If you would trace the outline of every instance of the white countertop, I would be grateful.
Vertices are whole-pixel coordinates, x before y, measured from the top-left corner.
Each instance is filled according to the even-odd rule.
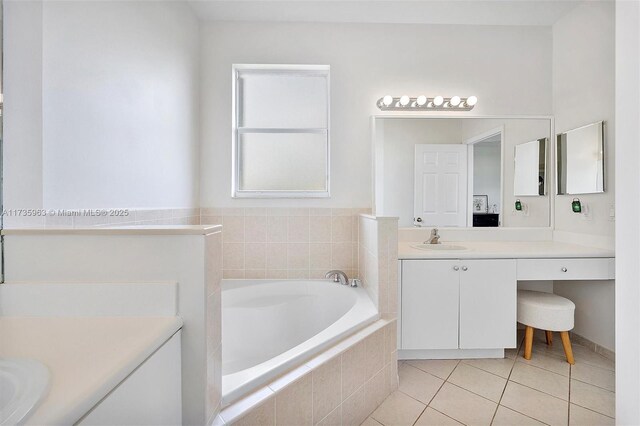
[[[221,231],[222,225],[150,225],[148,226],[100,226],[81,228],[11,228],[2,230],[2,235],[206,235]]]
[[[414,247],[419,242],[400,242],[399,243],[398,259],[456,259],[506,258],[511,259],[526,258],[615,258],[614,250],[610,250],[552,241],[494,242],[463,242],[459,241],[451,242],[441,241],[442,244],[446,244],[465,247],[465,250],[437,250],[419,249]]]
[[[74,317],[66,318],[0,317],[0,357],[37,359],[48,367],[51,375],[49,391],[25,424],[74,424],[176,332],[182,327],[182,320],[178,317]]]

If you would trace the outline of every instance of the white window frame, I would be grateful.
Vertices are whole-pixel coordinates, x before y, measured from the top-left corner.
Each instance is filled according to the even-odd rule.
[[[232,64],[232,194],[232,198],[330,198],[330,65],[303,65],[251,64]],[[308,190],[294,191],[272,190],[240,190],[240,173],[239,136],[243,133],[314,133],[326,135],[326,169],[325,173],[326,185],[326,190]],[[312,72],[321,74],[326,77],[327,103],[327,124],[326,128],[246,128],[238,126],[238,119],[242,117],[241,110],[242,106],[238,100],[239,80],[240,73],[251,73],[249,72],[264,73],[285,73],[294,74],[298,72],[306,74]]]

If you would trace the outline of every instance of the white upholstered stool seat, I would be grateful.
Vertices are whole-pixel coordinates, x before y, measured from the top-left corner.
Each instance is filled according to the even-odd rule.
[[[574,328],[574,320],[575,304],[568,299],[554,294],[527,290],[519,290],[517,298],[517,321],[526,326],[525,337],[525,344],[524,359],[530,359],[533,340],[533,335],[534,329],[546,330],[547,345],[552,345],[552,335],[553,331],[560,332],[567,360],[570,364],[574,364],[574,361],[568,331]]]

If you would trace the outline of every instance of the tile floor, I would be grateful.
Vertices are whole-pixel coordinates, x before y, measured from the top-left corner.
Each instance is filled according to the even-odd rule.
[[[568,425],[615,425],[614,362],[580,345],[572,344],[576,363],[571,367],[565,360],[562,345],[558,335],[554,335],[553,345],[548,348],[544,340],[544,333],[536,333],[532,358],[529,362],[522,357],[522,335],[519,333],[519,348],[506,351],[506,359],[448,360],[419,360],[399,362],[399,390],[388,397],[362,425],[368,426],[435,425]]]

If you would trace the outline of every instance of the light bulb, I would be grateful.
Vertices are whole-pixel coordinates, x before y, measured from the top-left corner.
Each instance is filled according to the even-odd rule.
[[[389,95],[385,95],[387,96],[384,96],[382,101],[383,105],[388,107],[389,106],[391,105],[393,101],[393,97]]]
[[[426,96],[422,95],[419,95],[416,100],[416,104],[419,106],[423,106],[426,104],[427,100]]]
[[[474,106],[477,102],[478,100],[476,96],[469,96],[466,101],[466,104],[469,106]]]
[[[449,102],[451,106],[456,107],[460,104],[461,100],[459,96],[455,96],[451,97]]]
[[[405,95],[403,95],[400,99],[400,104],[403,106],[407,106],[409,104],[410,100],[409,96]]]
[[[433,100],[433,104],[436,106],[441,106],[443,104],[444,100],[445,99],[441,96],[436,96]]]

